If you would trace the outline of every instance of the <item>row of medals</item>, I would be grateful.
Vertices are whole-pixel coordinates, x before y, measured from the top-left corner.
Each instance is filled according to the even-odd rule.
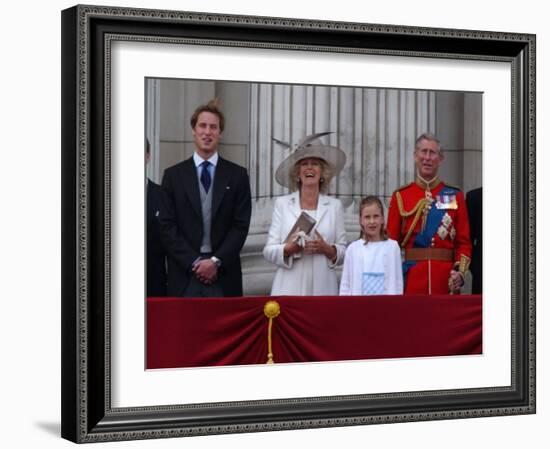
[[[454,240],[456,233],[455,227],[453,225],[451,216],[446,212],[443,217],[440,225],[437,231],[437,233],[441,240],[444,240],[449,236],[451,240]],[[428,213],[431,208],[434,201],[431,191],[425,189],[425,197],[427,201],[424,210],[424,216],[426,217]],[[445,204],[438,202],[436,207],[441,208],[456,208],[456,200],[453,200],[450,207]]]

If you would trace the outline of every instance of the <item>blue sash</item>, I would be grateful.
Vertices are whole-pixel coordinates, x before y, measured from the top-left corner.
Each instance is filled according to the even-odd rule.
[[[429,248],[431,241],[437,230],[446,211],[446,209],[438,209],[436,206],[436,202],[434,201],[427,216],[426,225],[423,232],[419,233],[414,240],[413,247],[418,248]],[[439,194],[440,196],[447,195],[457,195],[457,190],[450,187],[444,187]],[[403,264],[403,275],[405,276],[409,269],[417,263],[414,261],[405,261]]]

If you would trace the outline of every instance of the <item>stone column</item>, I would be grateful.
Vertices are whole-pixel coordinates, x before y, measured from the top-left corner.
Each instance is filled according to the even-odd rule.
[[[160,122],[160,97],[159,93],[160,85],[160,80],[156,79],[146,79],[146,103],[145,105],[147,118],[146,123],[145,138],[149,141],[150,147],[150,159],[146,169],[146,173],[147,177],[158,184],[160,182],[162,174],[160,168],[160,150],[159,152],[160,142],[159,128]]]
[[[464,93],[464,173],[467,174],[464,178],[464,183],[463,185],[465,193],[482,185],[482,119],[481,94],[477,93]]]

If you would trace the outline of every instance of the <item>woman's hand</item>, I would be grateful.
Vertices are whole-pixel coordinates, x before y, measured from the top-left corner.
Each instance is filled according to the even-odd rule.
[[[288,242],[285,244],[283,252],[284,252],[284,257],[289,257],[302,251],[304,249],[297,243],[298,237],[298,235],[299,231],[296,231],[290,238]]]
[[[326,256],[329,260],[333,261],[336,259],[337,253],[336,247],[333,245],[329,245],[317,231],[315,231],[316,238],[313,240],[306,241],[304,252],[306,254],[321,254]]]

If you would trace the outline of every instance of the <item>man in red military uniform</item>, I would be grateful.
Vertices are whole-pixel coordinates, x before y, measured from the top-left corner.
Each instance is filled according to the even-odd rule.
[[[464,274],[468,269],[471,257],[471,245],[467,210],[463,194],[458,188],[446,185],[437,177],[438,169],[444,159],[439,140],[433,135],[426,133],[416,139],[414,155],[417,172],[415,181],[398,189],[392,195],[388,215],[387,230],[389,237],[397,241],[404,250],[404,259],[403,268],[405,280],[404,294],[458,294],[464,282]]]

